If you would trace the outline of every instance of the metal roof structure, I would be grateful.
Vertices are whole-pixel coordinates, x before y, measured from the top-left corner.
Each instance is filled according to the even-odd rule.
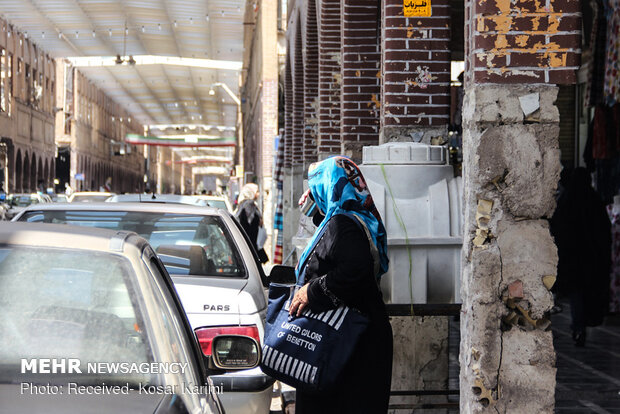
[[[178,135],[188,130],[195,135],[226,137],[235,136],[238,112],[239,78],[243,53],[243,20],[245,9],[245,0],[0,0],[0,11],[9,22],[54,58],[66,58],[110,97],[127,109],[140,122],[146,125],[159,125],[149,132],[154,135]],[[122,63],[116,64],[117,55]]]

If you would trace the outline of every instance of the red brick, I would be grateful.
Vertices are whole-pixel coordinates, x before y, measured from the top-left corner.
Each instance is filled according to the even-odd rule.
[[[566,85],[575,84],[577,79],[576,75],[575,70],[569,69],[565,69],[563,70],[549,70],[549,83],[556,84],[561,84]]]
[[[549,37],[549,42],[558,44],[560,48],[567,49],[571,48],[574,49],[579,49],[581,45],[581,34],[559,34],[555,35]]]
[[[551,0],[551,11],[555,12],[568,13],[577,13],[581,12],[581,5],[579,0]]]
[[[473,57],[475,67],[482,68],[499,68],[507,66],[507,59],[506,55],[502,54],[496,54],[490,57],[486,54],[482,53],[480,54],[476,53]]]
[[[510,66],[515,67],[532,67],[536,68],[541,67],[558,67],[556,62],[563,59],[565,55],[566,64],[561,66],[579,66],[579,55],[573,52],[554,52],[532,53],[524,53],[514,52],[516,53],[511,53]]]
[[[520,74],[516,75],[508,71],[502,74],[486,71],[476,71],[474,75],[474,81],[477,83],[497,83],[502,84],[535,83],[545,83],[544,70],[531,70],[532,74]]]
[[[529,49],[538,44],[545,44],[545,35],[539,34],[532,35],[518,34],[507,34],[505,37],[507,44],[506,49]],[[494,49],[496,46],[496,41],[498,38],[498,34],[487,34],[475,36],[475,48],[487,49]]]
[[[563,16],[560,20],[557,30],[560,32],[565,31],[577,31],[581,29],[581,18],[578,16]]]
[[[384,94],[383,98],[385,102],[384,105],[386,108],[392,105],[414,104],[418,104],[422,105],[431,103],[429,95],[411,95],[399,94],[395,95],[389,94]]]

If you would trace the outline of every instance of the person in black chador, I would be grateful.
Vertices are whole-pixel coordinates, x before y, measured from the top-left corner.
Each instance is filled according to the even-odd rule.
[[[379,288],[379,277],[388,270],[387,247],[385,229],[358,167],[349,159],[342,157],[333,157],[322,162],[309,171],[309,189],[299,202],[303,213],[311,217],[319,227],[298,262],[303,264],[308,256],[305,285],[295,294],[289,312],[299,315],[306,306],[313,312],[327,311],[343,304],[358,310],[369,317],[370,323],[366,331],[362,334],[350,359],[337,380],[337,388],[323,393],[308,393],[298,389],[296,395],[296,414],[324,414],[333,413],[378,414],[387,412],[390,392],[392,364],[392,331]],[[317,240],[319,233],[323,226],[327,227],[322,237]],[[354,217],[342,213],[353,213]],[[309,255],[315,245],[314,253]]]
[[[611,225],[603,203],[590,184],[590,177],[586,169],[580,167],[575,169],[558,200],[557,207],[551,221],[551,230],[558,248],[558,274],[556,288],[558,293],[566,295],[570,298],[573,338],[577,346],[584,346],[586,338],[586,326],[596,326],[601,324],[608,310],[611,256]]]
[[[235,214],[241,226],[242,226],[256,250],[261,263],[265,263],[269,260],[263,246],[258,246],[257,242],[258,240],[259,229],[263,226],[263,221],[261,212],[256,203],[259,195],[259,188],[257,184],[249,183],[243,187],[239,196],[237,209]]]

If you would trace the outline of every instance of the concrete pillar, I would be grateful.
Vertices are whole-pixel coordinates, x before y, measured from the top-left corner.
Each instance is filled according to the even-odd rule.
[[[161,194],[163,190],[163,181],[164,163],[163,150],[161,147],[157,147],[156,158],[157,162],[156,163],[156,178],[157,180],[155,193]]]
[[[430,143],[431,137],[436,136],[446,137],[450,111],[450,5],[448,0],[440,0],[432,2],[431,17],[405,17],[402,0],[387,0],[381,3],[383,8],[382,43],[382,78],[383,84],[381,102],[381,143],[396,141],[410,141]]]
[[[420,317],[402,316],[390,317],[390,322],[392,326],[394,343],[393,350],[392,378],[391,389],[395,391],[424,390],[448,390],[448,317],[442,316]],[[393,396],[390,400],[391,404],[447,403],[447,396],[426,396],[422,397],[402,396]],[[411,409],[405,410],[396,410],[391,414],[399,414],[412,413]]]
[[[465,96],[463,110],[463,142],[464,229],[460,366],[460,410],[469,413],[554,413],[555,357],[548,313],[554,302],[548,289],[556,277],[557,253],[546,219],[551,216],[555,207],[555,192],[560,171],[558,140],[560,114],[554,103],[559,89],[553,84],[574,82],[579,56],[579,1],[552,0],[544,4],[533,1],[513,3],[508,0],[485,0],[466,4],[465,17]]]
[[[543,282],[556,274],[557,252],[545,218],[551,216],[555,206],[554,195],[560,171],[558,140],[559,128],[559,113],[553,103],[558,93],[555,86],[536,86],[478,85],[467,90],[464,108],[464,197],[465,201],[461,333],[461,409],[465,412],[519,412],[554,413],[555,357],[548,313],[553,305],[553,298]],[[541,107],[536,124],[524,124],[519,98],[538,93]]]
[[[304,175],[305,171],[302,165],[296,165],[291,168],[285,168],[283,175],[283,242],[283,259],[285,259],[294,248],[292,244],[292,239],[296,234],[298,230],[300,214],[298,206],[298,201],[302,194]],[[285,264],[294,266],[297,262],[298,257],[294,256]]]
[[[379,83],[381,58],[379,40],[380,27],[379,12],[379,3],[375,0],[342,0],[342,25],[341,29],[342,37],[342,82],[341,97],[342,101],[341,126],[342,154],[350,157],[357,162],[361,162],[362,154],[362,147],[366,145],[377,145],[379,141],[379,132],[380,88]]]
[[[277,16],[278,4],[277,0],[261,0],[260,14],[262,53],[262,94],[261,139],[259,165],[257,172],[262,191],[263,201],[262,205],[264,222],[268,237],[265,247],[265,251],[271,251],[273,227],[273,201],[272,182],[273,166],[275,162],[275,138],[278,133],[278,91]]]
[[[320,103],[319,112],[318,158],[323,159],[331,155],[339,154],[341,150],[340,137],[341,113],[341,92],[342,76],[341,72],[342,60],[341,47],[342,43],[341,32],[341,0],[321,0],[318,18],[319,32],[319,99]]]

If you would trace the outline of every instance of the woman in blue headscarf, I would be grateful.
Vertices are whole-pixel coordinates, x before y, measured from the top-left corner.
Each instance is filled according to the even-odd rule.
[[[304,308],[308,307],[314,312],[322,312],[344,304],[361,312],[369,317],[370,323],[366,331],[359,340],[354,352],[338,380],[339,387],[333,392],[319,395],[308,394],[298,390],[296,396],[296,414],[313,413],[366,413],[375,414],[387,412],[391,381],[392,355],[392,331],[379,287],[379,279],[388,269],[386,232],[359,168],[346,157],[333,157],[310,167],[308,178],[309,190],[299,199],[302,212],[311,217],[318,228],[302,255],[296,269],[298,278],[305,268],[305,284],[294,296],[290,309],[291,314],[299,315]]]

